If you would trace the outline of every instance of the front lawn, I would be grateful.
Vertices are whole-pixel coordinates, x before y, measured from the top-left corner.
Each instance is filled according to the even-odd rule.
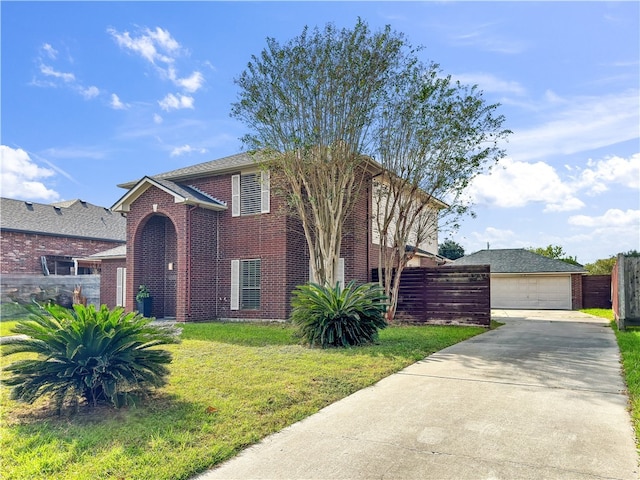
[[[636,443],[640,446],[640,329],[632,327],[624,331],[619,331],[614,321],[613,311],[610,309],[584,309],[583,312],[611,320],[621,354],[622,364],[630,402],[631,413],[636,435]]]
[[[379,345],[346,349],[310,349],[298,344],[289,325],[273,324],[236,324],[206,323],[183,325],[182,344],[163,346],[174,353],[169,384],[140,407],[116,410],[100,407],[94,411],[82,409],[75,415],[53,416],[46,402],[26,405],[9,400],[9,390],[4,386],[1,391],[0,428],[0,463],[3,479],[45,478],[50,479],[187,479],[229,458],[260,439],[318,411],[325,406],[375,382],[436,351],[485,331],[478,327],[392,327],[381,331]],[[17,358],[1,356],[2,366]]]

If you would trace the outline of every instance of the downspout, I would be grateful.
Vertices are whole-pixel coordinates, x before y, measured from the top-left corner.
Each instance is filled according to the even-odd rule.
[[[219,237],[219,218],[220,212],[216,210],[216,267],[215,290],[215,316],[216,320],[218,319],[219,287],[219,281],[220,277],[219,270],[220,260]]]

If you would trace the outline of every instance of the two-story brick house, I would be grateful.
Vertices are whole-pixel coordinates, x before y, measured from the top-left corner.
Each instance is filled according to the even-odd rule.
[[[157,317],[175,317],[179,322],[218,319],[239,319],[285,320],[290,312],[290,296],[293,289],[309,280],[309,262],[306,242],[298,221],[286,214],[282,197],[272,194],[277,178],[270,178],[269,172],[261,171],[253,158],[246,153],[232,156],[164,173],[121,185],[129,191],[113,205],[112,210],[127,215],[127,244],[126,261],[102,262],[103,277],[111,282],[118,276],[109,270],[119,269],[119,288],[103,289],[103,304],[124,304],[131,310],[135,304],[135,294],[140,284],[146,285],[154,298],[153,315]],[[377,265],[378,251],[371,238],[371,181],[369,177],[345,226],[340,265],[341,281],[370,281],[371,269]]]

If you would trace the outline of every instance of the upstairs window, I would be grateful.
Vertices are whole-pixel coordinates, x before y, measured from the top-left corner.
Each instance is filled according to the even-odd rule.
[[[269,213],[270,209],[270,195],[269,172],[256,172],[239,175],[232,175],[232,216],[250,215],[262,213]]]

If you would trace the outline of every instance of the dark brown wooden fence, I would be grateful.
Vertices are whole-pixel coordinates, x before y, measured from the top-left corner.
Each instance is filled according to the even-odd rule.
[[[405,323],[432,324],[464,324],[489,326],[491,313],[490,302],[490,270],[488,265],[480,266],[453,266],[429,268],[406,268],[402,274],[396,320]],[[373,269],[373,281],[378,281],[378,270]]]
[[[582,308],[612,308],[611,295],[611,275],[586,275],[582,277]]]

